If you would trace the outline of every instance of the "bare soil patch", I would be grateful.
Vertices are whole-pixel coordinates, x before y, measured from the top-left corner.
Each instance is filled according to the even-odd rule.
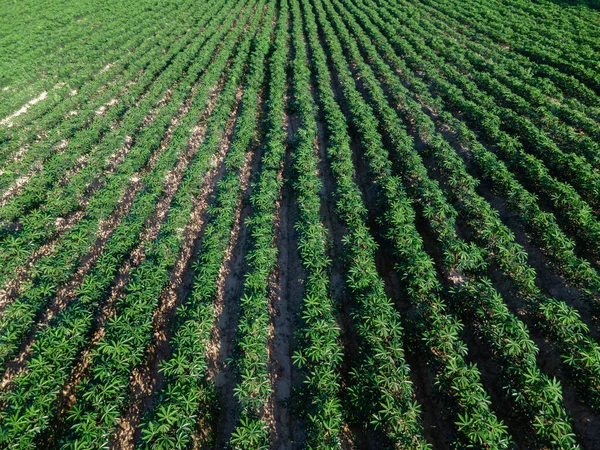
[[[13,124],[11,120],[27,112],[28,109],[32,106],[47,98],[47,92],[43,91],[40,95],[30,100],[18,110],[6,117],[0,121],[0,125],[9,127],[10,128]]]

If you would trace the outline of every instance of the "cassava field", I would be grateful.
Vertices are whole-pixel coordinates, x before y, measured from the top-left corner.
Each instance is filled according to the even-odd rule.
[[[525,0],[1,0],[0,11],[0,449],[545,449],[600,449],[600,13],[593,1]]]

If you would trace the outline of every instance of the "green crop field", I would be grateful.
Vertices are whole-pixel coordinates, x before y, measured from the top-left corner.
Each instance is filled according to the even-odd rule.
[[[520,449],[600,449],[600,4],[587,0],[0,0],[0,449]]]

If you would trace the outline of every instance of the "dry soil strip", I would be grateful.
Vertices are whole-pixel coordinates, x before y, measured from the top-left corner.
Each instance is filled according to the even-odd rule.
[[[212,156],[209,164],[210,170],[204,177],[200,195],[195,199],[191,219],[183,232],[184,238],[183,249],[176,265],[170,275],[169,287],[161,293],[161,301],[153,316],[153,341],[148,349],[144,365],[134,370],[129,390],[129,410],[121,419],[110,447],[116,449],[132,449],[136,440],[137,428],[144,413],[150,408],[153,393],[160,389],[162,382],[162,375],[159,371],[161,361],[170,358],[171,352],[169,344],[172,334],[169,328],[173,322],[176,309],[180,305],[193,282],[193,260],[201,244],[204,228],[208,218],[207,209],[214,200],[214,192],[218,183],[225,173],[225,167],[222,163],[228,151],[236,119],[237,105],[228,119],[224,136],[221,140],[218,152]],[[242,89],[238,88],[236,99],[238,105],[242,95]]]
[[[47,92],[43,91],[40,95],[29,101],[18,110],[6,117],[0,121],[0,125],[9,127],[12,127],[12,119],[13,119],[27,112],[28,109],[32,106],[47,98]]]
[[[89,253],[82,258],[83,263],[67,285],[59,289],[52,303],[22,345],[18,356],[9,363],[0,386],[0,390],[4,389],[14,377],[24,370],[30,354],[36,331],[45,326],[71,301],[76,298],[76,290],[97,259],[102,253],[105,245],[112,233],[132,206],[136,195],[143,187],[141,180],[142,176],[152,170],[162,153],[170,143],[174,129],[189,111],[197,85],[172,121],[158,150],[152,156],[150,161],[141,173],[133,177],[128,190],[118,208],[109,219],[101,224],[96,241]],[[98,321],[101,325],[91,342],[102,337],[104,321],[113,314],[114,304],[122,293],[132,268],[140,263],[144,255],[145,244],[150,240],[155,238],[165,217],[172,199],[180,183],[185,168],[199,147],[205,128],[204,126],[196,129],[194,135],[194,141],[197,145],[190,145],[183,156],[179,158],[177,165],[167,175],[167,187],[160,200],[155,213],[145,225],[141,238],[141,242],[131,255],[127,262],[120,270],[108,300],[103,308]],[[217,90],[213,90],[207,106],[200,120],[204,124],[216,106]],[[79,372],[76,366],[74,373]],[[79,365],[83,364],[84,357]]]

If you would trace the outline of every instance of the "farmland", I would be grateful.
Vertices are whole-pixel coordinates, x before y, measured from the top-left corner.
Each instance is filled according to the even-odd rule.
[[[600,449],[600,10],[594,1],[529,0],[108,0],[104,2],[25,0],[0,4],[0,448],[15,449],[556,449]]]

